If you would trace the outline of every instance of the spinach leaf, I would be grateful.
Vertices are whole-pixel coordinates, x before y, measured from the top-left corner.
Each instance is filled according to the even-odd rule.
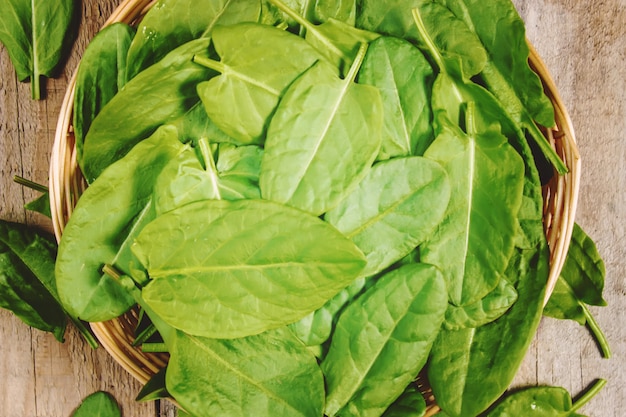
[[[551,102],[544,93],[539,77],[530,67],[528,62],[529,50],[525,33],[524,23],[517,12],[513,3],[509,0],[497,0],[490,2],[490,7],[484,7],[484,3],[479,0],[435,0],[449,8],[458,18],[463,20],[480,39],[489,55],[489,59],[483,72],[482,77],[488,86],[492,87],[495,95],[500,98],[505,107],[510,103],[520,102],[529,115],[543,125],[549,127],[554,125],[554,112]],[[499,88],[505,86],[505,91]],[[513,90],[513,94],[508,93]]]
[[[126,54],[135,33],[135,29],[123,23],[116,23],[102,29],[91,41],[85,50],[77,70],[74,96],[73,117],[73,124],[77,155],[78,160],[82,160],[84,139],[94,119],[102,109],[126,83]]]
[[[209,78],[211,71],[192,62],[192,56],[208,53],[209,39],[198,39],[185,44],[172,51],[163,59],[128,82],[125,86],[102,110],[95,118],[85,138],[83,157],[80,166],[88,182],[92,183],[107,166],[124,156],[133,146],[153,133],[159,126],[175,120],[184,114],[200,100],[195,89],[198,82]]]
[[[524,165],[522,159],[498,130],[476,131],[473,108],[469,106],[467,114],[467,133],[463,132],[442,115],[438,118],[439,134],[424,155],[442,164],[449,177],[452,188],[450,202],[444,219],[434,234],[420,249],[421,260],[436,265],[441,268],[447,281],[450,301],[454,305],[463,306],[477,302],[495,288],[508,263],[513,250],[514,240],[517,230],[517,217],[522,197]]]
[[[423,47],[423,37],[418,33],[411,11],[418,6],[424,15],[423,22],[434,43],[441,52],[445,61],[455,61],[463,63],[462,70],[459,74],[468,79],[481,71],[487,60],[487,55],[476,34],[471,31],[463,21],[455,17],[450,10],[429,0],[391,0],[383,3],[375,0],[362,0],[356,22],[358,27],[388,35],[402,38],[415,43]]]
[[[240,22],[257,22],[260,18],[261,2],[257,0],[160,0],[157,4],[149,10],[138,26],[137,34],[133,40],[128,53],[128,70],[129,79],[133,78],[142,71],[160,60],[174,48],[192,40],[202,37],[210,37],[213,30],[217,25],[228,25]]]
[[[450,304],[447,309],[444,324],[445,328],[452,330],[468,327],[478,327],[493,321],[503,315],[515,302],[518,296],[515,287],[505,279],[500,279],[497,287],[483,298],[474,303],[461,307]]]
[[[356,14],[356,0],[306,0],[308,11],[304,15],[306,19],[314,23],[321,23],[326,22],[332,19],[340,21],[352,26],[354,26]]]
[[[196,142],[200,138],[208,138],[211,143],[233,143],[236,141],[220,130],[208,116],[201,101],[199,101],[184,114],[174,121],[170,123],[175,126],[178,130],[179,139],[184,143]]]
[[[0,220],[0,307],[11,311],[26,324],[35,328],[52,333],[58,341],[63,341],[66,325],[66,316],[58,300],[54,274],[54,265],[56,254],[56,244],[54,240],[23,225]]]
[[[576,412],[600,391],[607,382],[604,380],[597,380],[573,405],[571,396],[564,388],[544,386],[527,388],[517,391],[506,396],[490,411],[484,417],[513,417],[521,415],[531,417],[585,417]]]
[[[0,2],[0,40],[6,47],[20,82],[30,78],[31,83],[32,99],[41,99],[41,90],[40,81],[42,76],[51,77],[70,47],[74,37],[72,28],[75,18],[76,4],[75,0],[61,0],[52,2],[45,0],[8,0]]]
[[[176,331],[172,345],[166,376],[166,384],[169,391],[183,408],[194,415],[245,416],[253,415],[258,417],[293,416],[318,417],[322,415],[324,396],[324,386],[323,377],[315,358],[302,343],[284,327],[257,335],[229,340],[222,340],[193,336]]]
[[[285,89],[302,73],[320,59],[320,55],[301,38],[280,29],[259,24],[243,23],[234,25],[216,27],[213,33],[213,45],[221,58],[220,62],[209,59],[195,58],[196,62],[222,74],[198,85],[198,92],[209,118],[223,131],[236,140],[238,144],[259,144],[263,142],[269,121]]]
[[[547,304],[544,309],[544,315],[559,319],[569,319],[577,321],[581,325],[588,325],[599,344],[605,358],[609,358],[611,354],[608,341],[590,311],[587,305],[606,306],[606,302],[602,296],[605,274],[605,266],[592,239],[587,235],[579,225],[575,223],[567,256],[560,276]]]
[[[328,352],[321,365],[326,378],[327,398],[325,411],[328,416],[380,415],[405,389],[424,365],[431,347],[443,320],[447,304],[444,279],[436,267],[425,264],[405,265],[383,276],[362,296],[348,306],[340,316]]]
[[[431,125],[432,113],[429,105],[433,78],[433,69],[420,51],[407,42],[396,38],[381,37],[371,43],[357,78],[358,83],[372,85],[380,89],[382,99],[384,119],[382,143],[378,159],[382,160],[398,156],[421,155],[432,141],[433,133]]]
[[[142,227],[154,217],[153,188],[157,176],[170,159],[174,158],[184,150],[185,146],[178,139],[176,128],[164,125],[148,139],[138,144],[124,157],[105,170],[99,179],[90,186],[81,197],[62,235],[56,266],[56,278],[60,297],[65,308],[74,315],[88,321],[103,321],[119,316],[134,304],[132,297],[112,279],[100,272],[106,262],[127,273],[140,268],[131,255],[129,246]]]
[[[505,279],[515,286],[519,298],[506,313],[495,321],[481,327],[456,330],[442,329],[432,348],[428,371],[428,378],[438,403],[447,415],[458,417],[474,417],[490,406],[507,388],[513,379],[536,331],[541,317],[545,287],[549,272],[549,252],[543,229],[541,183],[530,148],[524,138],[514,137],[511,143],[523,158],[525,165],[523,193],[524,197],[517,216],[519,224],[515,248],[504,275]]]
[[[353,192],[349,194],[333,209],[326,214],[325,219],[356,244],[366,257],[367,265],[361,275],[368,276],[378,273],[408,254],[429,237],[444,217],[450,198],[450,185],[447,174],[437,162],[420,157],[404,157],[376,163]]]
[[[79,406],[73,413],[71,417],[122,417],[121,411],[114,397],[109,393],[102,391],[98,391],[86,397]]]
[[[415,384],[410,384],[405,390],[385,411],[382,415],[382,417],[423,417],[426,412],[427,406],[423,395],[417,388]]]
[[[331,209],[365,177],[380,150],[382,123],[382,107],[380,93],[372,86],[360,85],[353,82],[366,51],[364,44],[347,77],[342,80],[324,62],[319,62],[309,69],[290,86],[280,102],[270,123],[261,167],[260,184],[263,198],[280,202],[319,215]]]
[[[189,204],[163,214],[143,229],[133,244],[133,251],[147,270],[151,280],[142,290],[146,303],[165,321],[174,327],[191,334],[220,338],[232,338],[255,334],[296,321],[321,306],[358,276],[365,264],[363,256],[354,244],[325,222],[297,210],[264,200],[243,200],[231,201],[207,200]]]
[[[281,0],[268,0],[274,5],[287,15],[298,23],[305,32],[305,39],[319,51],[326,59],[333,66],[339,69],[341,75],[346,75],[354,60],[362,43],[370,43],[381,35],[376,33],[358,29],[342,21],[331,18],[319,25],[315,25],[288,7]]]
[[[236,147],[230,144],[220,144],[214,155],[204,139],[199,139],[197,148],[188,148],[168,163],[158,177],[155,188],[155,207],[157,215],[174,209],[189,203],[207,199],[228,200],[261,198],[258,183],[262,153],[262,149],[256,146]]]

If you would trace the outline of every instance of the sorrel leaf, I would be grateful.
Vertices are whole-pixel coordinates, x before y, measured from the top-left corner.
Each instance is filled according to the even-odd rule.
[[[0,2],[0,40],[6,47],[20,82],[30,78],[33,99],[41,99],[41,93],[40,80],[42,76],[51,77],[69,48],[73,39],[72,24],[75,18],[76,2],[72,0],[49,1],[45,0],[7,0]]]
[[[261,168],[260,183],[263,198],[279,202],[319,215],[332,208],[365,177],[380,148],[382,124],[382,106],[379,91],[374,87],[356,84],[353,81],[365,53],[363,47],[347,78],[342,80],[323,62],[317,63],[290,86],[280,103],[270,124]]]
[[[142,290],[144,301],[165,321],[172,326],[191,334],[219,338],[243,337],[294,322],[321,306],[358,276],[365,264],[362,254],[354,245],[331,226],[317,218],[291,208],[263,200],[207,200],[189,204],[163,214],[143,229],[133,245],[133,251],[147,270],[151,280]],[[173,226],[177,231],[171,234]],[[166,240],[159,238],[168,235]]]

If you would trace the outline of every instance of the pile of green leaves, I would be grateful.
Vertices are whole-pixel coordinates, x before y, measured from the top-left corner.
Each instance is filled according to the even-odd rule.
[[[424,415],[426,404],[413,382],[420,371],[427,375],[438,403],[448,416],[473,417],[485,412],[510,385],[541,318],[550,255],[543,231],[540,167],[549,160],[557,174],[567,171],[537,127],[554,125],[553,111],[536,74],[530,70],[523,24],[509,0],[492,0],[489,5],[468,0],[327,1],[231,0],[159,0],[136,29],[119,23],[100,31],[85,52],[77,76],[74,122],[79,164],[89,184],[64,231],[56,264],[56,284],[64,308],[84,321],[108,321],[138,304],[156,327],[171,360],[144,395],[171,395],[190,415],[321,416]]]

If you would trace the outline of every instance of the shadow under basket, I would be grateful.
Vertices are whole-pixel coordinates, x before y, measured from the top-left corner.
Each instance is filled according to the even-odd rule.
[[[566,257],[574,223],[580,178],[580,160],[571,121],[549,72],[533,47],[529,44],[531,66],[542,80],[545,92],[554,105],[556,122],[556,127],[543,129],[543,133],[570,171],[564,175],[555,175],[543,189],[544,205],[544,228],[550,250],[550,272],[546,287],[546,301],[553,290]],[[60,111],[50,163],[49,185],[52,220],[56,237],[59,240],[76,204],[86,185],[77,163],[72,121],[75,79],[75,74],[70,81]],[[143,352],[139,347],[133,346],[134,333],[138,320],[137,308],[124,315],[106,322],[91,323],[91,328],[101,344],[115,360],[135,378],[143,384],[167,364],[168,354]],[[104,26],[117,22],[136,24],[154,4],[154,0],[124,0],[106,22]],[[425,380],[420,377],[417,383],[427,399],[428,405],[427,417],[436,414],[438,409]]]

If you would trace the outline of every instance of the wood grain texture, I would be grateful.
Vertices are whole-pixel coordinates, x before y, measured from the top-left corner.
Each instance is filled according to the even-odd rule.
[[[585,0],[513,0],[526,23],[528,36],[550,69],[575,127],[583,165],[582,179],[577,220],[596,242],[607,266],[607,283],[605,294],[610,306],[591,309],[610,340],[613,356],[610,360],[603,359],[586,329],[574,323],[544,319],[515,382],[515,386],[544,384],[564,386],[575,395],[600,376],[610,382],[595,400],[581,410],[583,414],[593,417],[621,417],[626,406],[626,328],[626,285],[626,148],[625,144],[626,119],[626,2],[622,0],[601,0],[591,3]],[[166,402],[139,404],[133,399],[141,387],[101,349],[91,350],[74,330],[70,329],[63,344],[56,342],[52,336],[29,328],[8,312],[0,312],[0,417],[67,417],[86,395],[99,389],[111,392],[121,404],[125,417],[175,417],[175,408]],[[88,42],[117,4],[118,0],[84,0],[78,35],[72,51],[58,77],[46,83],[46,99],[38,102],[30,100],[30,84],[18,83],[5,49],[0,46],[0,219],[29,223],[50,231],[48,219],[23,210],[23,204],[35,197],[35,193],[13,183],[13,176],[18,175],[46,184],[48,164],[57,115],[67,82]]]

